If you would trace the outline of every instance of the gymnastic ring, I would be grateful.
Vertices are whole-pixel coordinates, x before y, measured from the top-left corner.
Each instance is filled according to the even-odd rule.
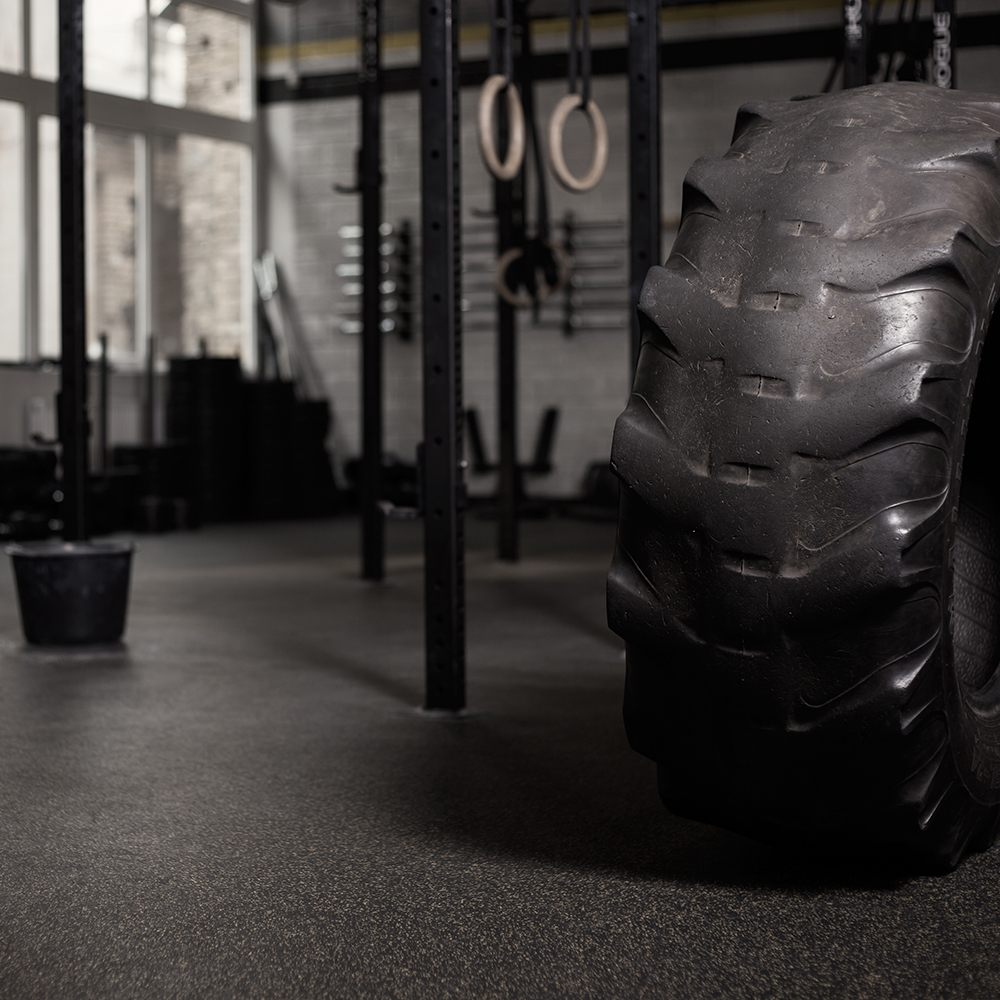
[[[525,250],[520,247],[511,247],[498,259],[495,280],[497,292],[503,299],[515,307],[522,308],[532,307],[536,300],[526,293],[520,295],[511,290],[505,280],[507,270],[511,263],[523,256]],[[550,295],[563,289],[568,281],[570,272],[570,259],[561,245],[547,241],[543,244],[551,250],[557,262],[559,276],[554,286],[540,285],[537,301],[542,302]]]
[[[525,152],[525,123],[523,110],[517,88],[508,82],[506,77],[500,74],[494,74],[487,79],[481,90],[478,107],[478,135],[480,152],[487,168],[498,180],[509,181],[516,177],[521,168]],[[501,164],[495,147],[493,135],[493,110],[496,97],[502,90],[506,90],[509,128],[510,133],[506,159]]]
[[[584,107],[581,95],[573,93],[564,96],[557,104],[550,119],[548,132],[550,161],[553,172],[561,185],[568,190],[577,193],[588,191],[596,185],[601,178],[606,167],[608,154],[608,134],[604,117],[595,102],[590,99]],[[592,160],[588,171],[580,178],[575,177],[566,166],[563,150],[563,132],[568,115],[576,108],[581,108],[590,123],[594,146]]]

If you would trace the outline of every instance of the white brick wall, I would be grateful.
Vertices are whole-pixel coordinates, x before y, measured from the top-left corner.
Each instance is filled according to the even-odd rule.
[[[359,199],[333,193],[332,183],[352,183],[358,131],[358,104],[354,98],[268,107],[264,112],[265,125],[274,142],[293,146],[278,150],[281,171],[272,178],[272,206],[282,206],[283,217],[270,220],[271,232],[285,235],[275,242],[335,409],[335,447],[341,460],[358,452],[359,338],[339,333],[339,313],[355,304],[343,298],[333,269],[341,259],[340,225],[358,222]],[[566,339],[558,329],[533,329],[526,313],[519,320],[519,447],[522,460],[530,459],[541,411],[553,404],[561,409],[552,473],[528,484],[533,493],[564,496],[576,493],[587,465],[608,456],[615,417],[625,404],[629,381],[627,328],[611,332],[585,331]],[[737,107],[749,99],[782,99],[819,90],[829,70],[828,61],[804,61],[663,73],[663,217],[668,222],[679,217],[682,178],[697,156],[722,154],[728,146]],[[627,86],[624,77],[602,77],[594,80],[593,92],[607,119],[612,149],[607,172],[595,190],[583,196],[566,193],[549,177],[550,215],[556,221],[570,208],[582,220],[626,219],[627,211]],[[419,238],[419,98],[412,93],[387,95],[384,100],[384,218],[391,223],[408,216]],[[403,343],[390,334],[385,341],[385,449],[411,461],[420,435],[420,340]],[[495,334],[469,331],[464,338],[465,405],[479,408],[487,450],[495,459]],[[472,222],[471,209],[491,207],[490,184],[479,158],[474,129],[475,91],[462,93],[462,179],[465,222]],[[1000,90],[994,50],[962,50],[962,83],[970,89]],[[551,108],[566,89],[561,82],[537,85],[538,125],[543,136]],[[478,494],[493,489],[493,477],[470,477],[470,489]],[[588,132],[583,126],[572,135],[585,140]],[[665,228],[665,251],[674,234]]]

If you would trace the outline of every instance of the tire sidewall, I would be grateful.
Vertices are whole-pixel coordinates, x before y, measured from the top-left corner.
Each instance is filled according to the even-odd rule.
[[[959,775],[971,797],[983,805],[1000,804],[1000,670],[980,691],[971,691],[958,675],[955,665],[954,643],[951,624],[955,610],[955,550],[961,482],[970,414],[985,341],[997,303],[997,297],[992,294],[981,319],[975,342],[974,353],[967,367],[961,416],[957,426],[957,440],[954,452],[946,542],[942,631],[943,667],[942,678],[948,722],[951,752]],[[996,391],[995,387],[981,386],[984,391]]]

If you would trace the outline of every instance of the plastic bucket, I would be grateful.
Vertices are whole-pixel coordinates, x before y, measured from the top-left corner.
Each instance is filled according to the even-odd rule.
[[[12,558],[24,634],[29,643],[41,645],[79,645],[117,642],[124,632],[129,589],[131,562],[134,545],[130,542],[70,542],[49,540],[11,544],[5,549]]]

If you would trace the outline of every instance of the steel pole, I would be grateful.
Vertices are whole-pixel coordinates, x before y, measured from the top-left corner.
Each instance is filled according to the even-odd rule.
[[[517,449],[517,332],[516,309],[498,294],[497,299],[498,324],[497,339],[497,421],[499,452],[498,473],[498,555],[501,560],[517,561],[519,554],[518,505],[520,500]],[[523,241],[523,225],[520,221],[523,211],[522,185],[520,177],[511,182],[494,181],[498,236],[497,245],[498,257],[511,247]]]
[[[421,0],[421,189],[423,338],[424,494],[426,709],[460,711],[465,705],[464,479],[462,465],[463,428],[461,351],[460,124],[458,25],[458,0]]]
[[[644,280],[650,267],[661,261],[660,162],[659,0],[628,0],[629,142],[630,155],[629,192],[630,243],[629,274],[629,301],[631,321],[631,370],[635,371],[640,343],[640,333],[636,309]]]
[[[363,286],[362,316],[363,322],[362,357],[362,458],[361,475],[362,577],[380,581],[384,575],[384,517],[379,506],[382,489],[383,402],[383,374],[381,316],[381,228],[382,217],[380,35],[380,0],[359,0],[361,51],[360,74],[361,108],[361,145],[359,185],[361,189]]]
[[[521,488],[517,449],[517,382],[517,319],[515,307],[498,295],[497,378],[498,479],[498,557],[506,561],[517,561],[519,557],[519,509]],[[525,244],[525,180],[528,158],[527,152],[524,164],[518,175],[510,182],[495,181],[494,187],[497,222],[497,249],[498,257],[514,246]],[[515,79],[521,80],[522,105],[526,116],[531,113],[531,80],[527,74],[526,55],[528,20],[526,5],[522,0],[515,0],[513,23],[504,26],[512,52]],[[508,127],[505,102],[498,99],[500,149],[506,150]]]
[[[83,0],[59,0],[59,57],[58,104],[60,124],[60,218],[61,308],[61,379],[58,412],[61,449],[63,537],[67,540],[85,540],[88,536],[86,497],[88,464],[87,369],[84,204],[84,126],[85,118],[83,72]]]
[[[109,437],[108,433],[109,415],[109,376],[108,343],[107,334],[101,333],[99,339],[100,347],[98,425],[98,446],[97,451],[101,473],[107,474],[110,465],[109,458]]]

